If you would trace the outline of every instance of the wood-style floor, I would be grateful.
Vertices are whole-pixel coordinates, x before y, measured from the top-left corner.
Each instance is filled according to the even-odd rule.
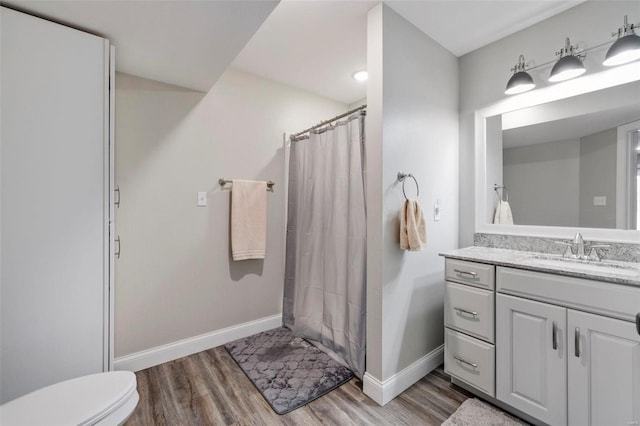
[[[439,425],[446,419],[471,395],[462,389],[450,383],[449,378],[440,367],[383,407],[379,406],[362,393],[362,383],[354,379],[337,389],[301,408],[282,416],[275,414],[257,390],[222,346],[138,372],[137,377],[140,402],[125,426],[153,425],[345,425]]]

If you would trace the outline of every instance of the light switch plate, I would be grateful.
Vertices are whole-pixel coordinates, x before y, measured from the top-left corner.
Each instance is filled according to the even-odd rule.
[[[197,206],[202,207],[207,206],[207,192],[198,192],[197,195]]]
[[[596,206],[606,206],[607,204],[607,197],[605,196],[594,196],[593,201],[593,205]]]

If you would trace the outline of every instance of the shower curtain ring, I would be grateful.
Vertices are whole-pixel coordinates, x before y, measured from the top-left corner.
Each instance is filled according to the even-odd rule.
[[[397,177],[398,181],[402,182],[402,188],[403,194],[406,200],[410,199],[406,196],[405,187],[406,178],[408,177],[413,179],[415,183],[416,187],[416,197],[419,197],[419,185],[414,175],[410,173],[406,173],[398,172],[398,173]]]

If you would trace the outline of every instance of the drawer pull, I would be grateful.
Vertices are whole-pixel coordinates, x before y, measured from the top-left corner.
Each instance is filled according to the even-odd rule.
[[[474,278],[477,277],[478,274],[475,272],[466,271],[457,269],[454,269],[454,273],[455,272],[460,275],[468,275]]]
[[[478,313],[473,311],[466,310],[458,307],[453,307],[453,309],[461,313],[465,313],[469,315],[473,315],[471,316],[476,317],[478,316]]]
[[[580,330],[577,326],[575,329],[574,340],[574,353],[575,357],[580,357]]]
[[[461,358],[456,355],[454,355],[453,358],[458,361],[462,363],[470,366],[474,368],[475,369],[477,368],[477,364],[469,362]]]
[[[552,324],[552,346],[554,350],[557,350],[558,348],[558,338],[557,323],[555,320]]]

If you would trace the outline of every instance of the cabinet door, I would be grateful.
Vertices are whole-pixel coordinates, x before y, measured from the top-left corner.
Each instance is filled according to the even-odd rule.
[[[106,40],[96,36],[2,7],[0,11],[0,39],[2,60],[0,66],[1,171],[1,242],[0,359],[0,403],[56,382],[101,371],[105,368],[107,326],[105,308],[107,297],[108,239],[107,145],[105,141],[107,118]]]
[[[633,323],[570,310],[568,314],[568,345],[569,423],[576,426],[599,425],[615,426],[620,425],[626,426],[640,424],[640,337]]]
[[[497,398],[502,401],[544,422],[553,425],[565,425],[567,421],[567,377],[566,354],[566,309],[544,303],[498,294],[496,298],[497,302],[496,331],[496,362]]]

